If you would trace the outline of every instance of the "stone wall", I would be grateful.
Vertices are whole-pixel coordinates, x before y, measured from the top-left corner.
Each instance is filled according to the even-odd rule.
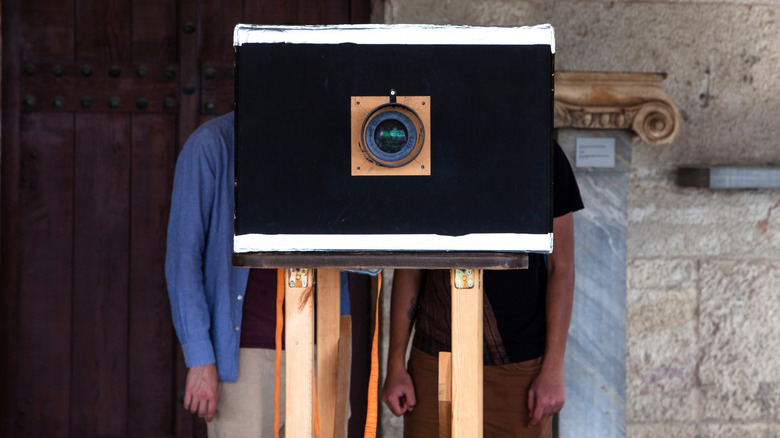
[[[636,437],[780,437],[780,190],[718,191],[678,187],[673,180],[677,166],[696,164],[780,165],[780,73],[780,1],[555,1],[387,0],[375,2],[374,22],[491,25],[527,25],[551,22],[556,30],[556,64],[559,71],[662,72],[669,74],[662,86],[683,113],[683,129],[671,145],[651,147],[636,141],[633,146],[627,196],[626,436]]]

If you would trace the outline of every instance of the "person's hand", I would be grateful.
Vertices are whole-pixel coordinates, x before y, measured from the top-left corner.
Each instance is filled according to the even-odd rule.
[[[530,387],[528,395],[529,422],[528,426],[532,427],[539,423],[544,417],[555,414],[562,409],[565,401],[565,394],[564,381],[562,373],[547,373],[543,370]]]
[[[217,369],[215,364],[206,364],[208,365],[195,366],[188,369],[186,380],[186,384],[184,400],[184,408],[209,422],[213,419],[216,412],[219,398]]]
[[[412,380],[406,369],[394,372],[389,372],[385,380],[382,390],[382,400],[395,416],[400,416],[407,412],[411,412],[414,408],[416,404],[415,392]]]

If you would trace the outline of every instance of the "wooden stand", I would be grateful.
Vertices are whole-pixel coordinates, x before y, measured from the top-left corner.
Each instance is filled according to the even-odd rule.
[[[483,436],[483,294],[481,269],[453,269],[451,273],[452,295],[452,438],[479,438]]]
[[[482,269],[453,269],[451,273],[452,287],[452,354],[440,358],[440,406],[445,407],[440,414],[440,437],[467,438],[483,437],[483,306]],[[313,268],[288,268],[285,277],[285,307],[286,317],[285,332],[286,358],[285,382],[287,395],[285,399],[285,422],[286,436],[293,438],[308,438],[314,435],[314,307]],[[349,366],[351,355],[349,351],[350,317],[340,318],[340,272],[335,269],[319,269],[317,273],[317,407],[321,438],[344,438],[346,434],[346,408],[349,383]]]
[[[321,438],[332,438],[334,429],[337,393],[337,382],[339,367],[340,313],[340,272],[335,269],[317,269],[316,309],[317,331],[316,329],[317,353],[316,375],[317,379],[317,403],[320,433]]]
[[[314,435],[313,422],[314,340],[314,312],[313,299],[314,289],[312,268],[286,268],[285,283],[285,346],[286,350],[285,381],[285,435],[291,437],[304,437],[309,438]]]
[[[440,399],[450,410],[440,435],[461,438],[479,438],[483,436],[483,292],[482,283],[483,269],[524,269],[528,267],[528,254],[518,253],[478,254],[474,253],[447,254],[401,253],[372,254],[357,253],[339,254],[304,253],[300,254],[274,253],[251,253],[233,254],[233,265],[254,268],[285,267],[285,325],[286,363],[285,434],[291,438],[311,438],[314,430],[314,303],[316,294],[317,310],[317,405],[321,438],[344,438],[346,434],[348,393],[351,358],[350,342],[351,332],[349,317],[340,318],[340,267],[419,268],[441,269],[459,265],[479,267],[468,269],[452,269],[452,346],[451,365],[441,364],[448,376],[442,385],[445,397]],[[314,293],[312,268],[290,268],[296,265],[317,266],[318,290]]]
[[[449,352],[439,352],[439,370],[438,375],[439,379],[438,394],[439,424],[439,438],[450,438],[452,435],[452,354]]]
[[[318,422],[321,438],[346,438],[347,428],[347,407],[349,392],[349,378],[351,367],[351,320],[349,316],[340,317],[340,272],[336,269],[318,269],[317,274],[317,290],[316,294],[317,312],[317,346],[316,377]],[[285,278],[285,337],[286,357],[285,382],[286,391],[285,404],[285,434],[289,437],[311,438],[314,434],[314,306],[315,298],[313,268],[287,268]]]

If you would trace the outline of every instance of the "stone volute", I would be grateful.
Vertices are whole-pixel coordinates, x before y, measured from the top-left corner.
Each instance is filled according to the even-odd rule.
[[[662,73],[612,73],[590,72],[555,72],[554,108],[554,128],[597,129],[613,129],[630,130],[648,145],[670,144],[680,129],[682,120],[679,110],[667,94],[660,86],[660,82],[667,76]]]

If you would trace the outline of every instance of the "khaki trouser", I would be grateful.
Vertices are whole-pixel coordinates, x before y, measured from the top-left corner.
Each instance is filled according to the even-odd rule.
[[[239,356],[238,379],[234,382],[219,381],[219,397],[217,413],[213,421],[208,424],[208,438],[273,438],[275,375],[274,369],[275,351],[271,349],[240,348]],[[284,437],[284,362],[282,362],[281,374],[282,390],[280,394],[280,437]]]

